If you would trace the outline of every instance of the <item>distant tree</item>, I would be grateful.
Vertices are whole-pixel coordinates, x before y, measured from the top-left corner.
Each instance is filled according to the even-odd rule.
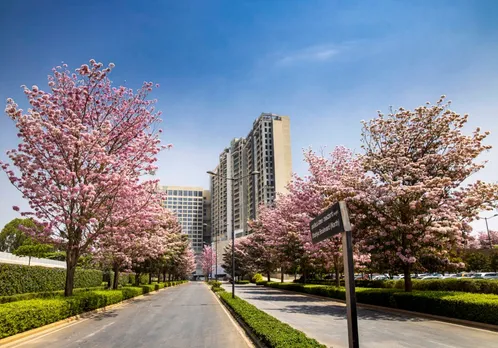
[[[490,269],[494,272],[498,272],[498,250],[493,250],[493,251],[490,258]]]
[[[472,271],[486,271],[489,267],[489,260],[487,256],[483,253],[481,252],[474,252],[466,255],[465,260],[465,261],[467,265],[467,270]]]
[[[21,256],[25,256],[29,257],[28,261],[28,265],[30,265],[31,259],[32,257],[41,258],[45,257],[47,253],[53,250],[53,246],[46,244],[32,243],[28,243],[21,246],[15,250],[13,252],[14,255]]]
[[[24,219],[16,218],[9,222],[5,226],[0,233],[0,251],[8,252],[12,252],[17,249],[31,239],[27,234],[18,227],[21,225],[28,228],[31,228],[35,226],[33,220],[28,218]]]
[[[205,245],[203,248],[203,252],[200,256],[200,260],[199,260],[202,270],[205,275],[206,279],[208,279],[211,275],[213,270],[214,262],[216,258],[216,256],[213,250],[210,246]]]

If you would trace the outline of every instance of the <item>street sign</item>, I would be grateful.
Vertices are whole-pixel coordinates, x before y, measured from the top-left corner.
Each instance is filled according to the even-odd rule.
[[[310,223],[310,227],[312,238],[312,243],[315,244],[333,236],[344,231],[344,226],[342,218],[341,210],[339,202],[334,204],[321,213],[314,219]]]
[[[354,275],[353,250],[352,245],[352,237],[348,211],[346,204],[343,200],[334,204],[318,215],[310,224],[312,243],[315,244],[342,232],[344,264],[344,269],[346,293],[347,318],[348,328],[348,339],[350,348],[359,348],[359,341],[357,315]]]

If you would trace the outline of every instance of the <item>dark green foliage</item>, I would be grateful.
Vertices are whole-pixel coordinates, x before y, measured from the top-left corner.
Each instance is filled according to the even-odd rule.
[[[66,269],[48,268],[37,266],[31,266],[4,264],[0,264],[0,296],[6,296],[24,293],[52,291],[60,290],[64,289],[66,273]],[[101,285],[102,281],[102,272],[98,270],[76,269],[74,288],[79,288],[96,287]]]
[[[47,298],[43,298],[24,300],[20,300],[16,302],[0,304],[0,339],[9,336],[58,321],[81,313],[114,304],[126,299],[141,295],[146,292],[153,291],[156,286],[160,287],[178,285],[186,281],[174,281],[176,282],[163,283],[137,287],[127,286],[117,290],[94,290],[86,289],[85,291],[76,289],[75,294],[70,297],[65,297],[61,295],[51,293]],[[61,290],[60,294],[64,294]]]
[[[451,292],[427,292],[422,292],[404,293],[400,292],[392,294],[396,308],[419,312],[448,317],[497,325],[498,323],[498,296],[486,294],[478,294]]]
[[[434,291],[452,291],[476,293],[481,293],[498,294],[498,280],[484,279],[452,278],[446,279],[419,280],[413,278],[412,282],[413,290]],[[403,280],[369,281],[364,280],[360,281],[356,281],[356,286],[360,287],[377,288],[389,288],[404,289],[404,284]]]
[[[308,337],[302,332],[297,330],[262,311],[245,301],[237,297],[233,299],[230,293],[223,291],[218,291],[221,299],[250,327],[252,332],[258,337],[265,346],[272,348],[311,348],[316,347],[325,348],[326,346],[321,344],[314,339]]]
[[[32,239],[19,229],[19,224],[28,227],[34,227],[35,225],[32,219],[22,219],[16,218],[6,224],[0,233],[0,251],[12,252],[21,246],[26,243],[31,243]]]
[[[487,256],[483,253],[481,252],[472,252],[474,253],[470,253],[465,256],[465,262],[467,266],[467,270],[470,271],[485,271],[489,270],[489,260]]]
[[[53,250],[53,246],[46,244],[23,244],[12,252],[14,255],[19,256],[24,256],[40,258],[46,257],[46,256],[49,252]]]
[[[235,281],[235,284],[248,284],[251,282],[248,280],[239,280]]]
[[[442,316],[498,325],[498,296],[494,294],[484,294],[457,292],[441,291],[416,291],[409,293],[397,288],[357,288],[356,293],[357,301],[361,303],[395,308]],[[345,288],[322,285],[268,282],[266,286],[276,288],[345,300]],[[473,284],[473,280],[469,280],[468,284]]]
[[[265,280],[261,280],[263,281],[257,281],[256,284],[259,285],[265,285],[269,282]]]

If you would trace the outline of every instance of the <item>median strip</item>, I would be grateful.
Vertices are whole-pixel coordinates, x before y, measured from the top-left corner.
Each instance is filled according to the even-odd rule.
[[[327,348],[314,339],[308,337],[302,332],[293,328],[270,315],[258,309],[244,300],[238,297],[232,298],[231,294],[225,291],[220,286],[213,286],[212,289],[222,302],[230,311],[238,321],[242,321],[250,330],[250,335],[258,346],[262,346],[272,348],[286,348],[290,347],[297,348]]]

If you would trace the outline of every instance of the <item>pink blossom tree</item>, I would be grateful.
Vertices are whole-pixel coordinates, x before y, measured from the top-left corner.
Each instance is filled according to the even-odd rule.
[[[476,163],[476,158],[491,147],[482,143],[488,134],[477,129],[470,135],[463,135],[462,130],[466,123],[468,116],[451,111],[443,96],[435,105],[427,104],[412,111],[401,108],[386,115],[379,113],[378,117],[363,123],[363,148],[365,152],[361,161],[371,183],[360,190],[350,202],[357,214],[354,222],[358,237],[363,240],[365,248],[370,252],[383,254],[393,262],[401,262],[404,274],[406,292],[412,290],[410,272],[420,257],[428,254],[446,257],[453,246],[461,244],[463,231],[467,230],[468,223],[475,219],[480,211],[492,209],[496,204],[498,196],[498,185],[478,181],[465,185],[464,181],[484,167],[484,163]]]
[[[477,234],[477,239],[481,248],[485,249],[489,249],[493,247],[498,244],[498,231],[489,230],[489,236],[487,232],[482,232],[482,231]]]
[[[7,102],[6,113],[16,124],[20,141],[18,148],[7,152],[15,168],[11,169],[10,163],[0,163],[11,182],[28,201],[33,212],[23,212],[23,216],[32,215],[36,222],[44,226],[43,232],[31,231],[39,239],[50,239],[66,251],[67,269],[65,296],[72,295],[75,269],[80,255],[89,249],[99,235],[105,233],[107,224],[119,225],[120,220],[127,220],[119,215],[120,198],[134,195],[140,175],[155,170],[156,155],[160,151],[158,134],[153,125],[159,121],[160,113],[155,111],[153,105],[155,101],[146,99],[153,86],[152,82],[145,82],[137,92],[125,87],[112,87],[108,75],[114,65],[104,68],[102,64],[91,60],[89,65],[84,64],[72,74],[66,66],[53,68],[53,74],[48,79],[49,91],[43,91],[37,86],[23,88],[31,107],[25,112],[10,98]]]
[[[211,276],[216,257],[216,256],[211,246],[205,245],[204,245],[202,254],[200,256],[200,263],[202,270],[205,275],[206,279],[207,279]]]

